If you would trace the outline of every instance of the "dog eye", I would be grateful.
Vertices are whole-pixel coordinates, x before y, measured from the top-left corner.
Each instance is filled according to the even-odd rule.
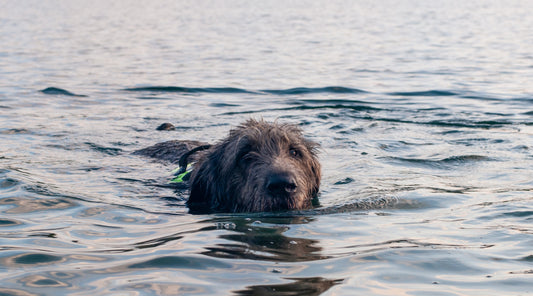
[[[251,157],[250,153],[249,153],[242,155],[240,158],[240,162],[243,163],[247,163],[251,161],[252,159],[252,155]]]
[[[292,148],[289,150],[289,154],[294,157],[300,157],[301,155],[300,151],[298,149]]]
[[[251,147],[248,147],[248,146],[242,149],[237,156],[237,161],[238,159],[239,163],[245,165],[245,164],[250,162],[253,158],[254,157],[252,152]]]

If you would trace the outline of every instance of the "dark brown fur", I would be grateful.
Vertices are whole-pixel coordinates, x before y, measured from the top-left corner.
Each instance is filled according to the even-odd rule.
[[[162,142],[146,148],[133,152],[133,154],[145,156],[157,159],[160,161],[178,164],[181,157],[184,154],[198,146],[206,145],[207,143],[197,141],[179,140],[172,140],[170,141]],[[202,157],[202,153],[198,153],[192,155],[189,159],[190,163],[196,161]]]
[[[265,122],[251,119],[230,131],[229,135],[209,149],[192,154],[188,160],[196,163],[190,179],[190,195],[187,204],[191,213],[229,212],[265,212],[285,210],[301,210],[311,208],[317,200],[321,176],[321,167],[316,155],[318,145],[304,138],[300,129],[296,125]],[[177,164],[181,156],[191,150],[206,143],[194,141],[167,141],[135,152],[135,154],[147,156]]]
[[[216,212],[263,212],[285,210],[299,210],[311,208],[314,200],[317,196],[320,183],[320,166],[316,154],[317,144],[304,138],[301,131],[297,126],[288,124],[269,123],[264,121],[249,120],[231,131],[228,136],[209,150],[196,166],[191,178],[190,197],[187,204],[192,213]]]

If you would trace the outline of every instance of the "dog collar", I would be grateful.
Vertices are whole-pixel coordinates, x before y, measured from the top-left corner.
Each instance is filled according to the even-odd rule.
[[[174,178],[169,181],[169,183],[182,183],[189,180],[190,176],[190,172],[191,173],[193,168],[192,164],[188,164],[186,168],[184,170],[181,166],[175,169],[171,172],[173,174]]]
[[[188,157],[196,152],[208,149],[212,146],[208,144],[206,145],[202,145],[190,150],[181,156],[178,163],[179,167],[171,172],[175,177],[168,182],[171,183],[182,183],[189,180],[191,172],[193,168],[192,164],[188,164]]]

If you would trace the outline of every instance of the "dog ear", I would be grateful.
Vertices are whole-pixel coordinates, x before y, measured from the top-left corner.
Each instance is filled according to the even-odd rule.
[[[236,156],[234,151],[235,147],[232,147],[236,141],[225,140],[211,148],[203,160],[199,165],[198,169],[193,171],[191,178],[190,196],[187,202],[190,213],[208,213],[216,211],[222,211],[227,210],[221,207],[229,203],[224,201],[228,199],[230,193],[226,192],[227,188],[227,175],[233,168],[228,166],[236,161]]]
[[[313,176],[314,182],[311,196],[315,197],[318,195],[321,179],[321,167],[319,162],[315,155],[313,158],[311,164],[311,169]]]
[[[204,157],[198,164],[197,168],[193,170],[191,177],[190,188],[190,195],[187,204],[190,213],[197,214],[208,213],[212,212],[216,209],[215,196],[217,193],[216,183],[218,178],[215,172],[219,172],[220,157],[225,148],[220,144],[210,148],[210,149]]]
[[[310,153],[309,165],[311,169],[311,173],[313,181],[314,182],[312,187],[310,196],[312,196],[314,202],[318,202],[318,195],[321,179],[321,166],[317,156],[318,150],[320,146],[319,144],[309,140],[305,140],[305,145]]]
[[[190,194],[187,204],[190,213],[195,214],[199,214],[208,213],[212,211],[210,199],[210,194],[208,170],[205,169],[206,164],[204,161],[198,169],[194,171],[191,177]]]

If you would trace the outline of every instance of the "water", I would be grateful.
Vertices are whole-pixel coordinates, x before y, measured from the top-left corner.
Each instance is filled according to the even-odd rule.
[[[163,1],[45,1],[0,1],[0,291],[2,295],[516,295],[532,295],[533,247],[533,30],[532,4],[528,1]],[[233,126],[250,117],[300,124],[309,138],[320,143],[323,174],[319,209],[302,213],[218,215],[189,215],[185,206],[186,194],[164,186],[173,167],[133,155],[132,151],[172,138],[215,142]],[[169,121],[178,127],[175,131],[156,131],[157,125]]]

